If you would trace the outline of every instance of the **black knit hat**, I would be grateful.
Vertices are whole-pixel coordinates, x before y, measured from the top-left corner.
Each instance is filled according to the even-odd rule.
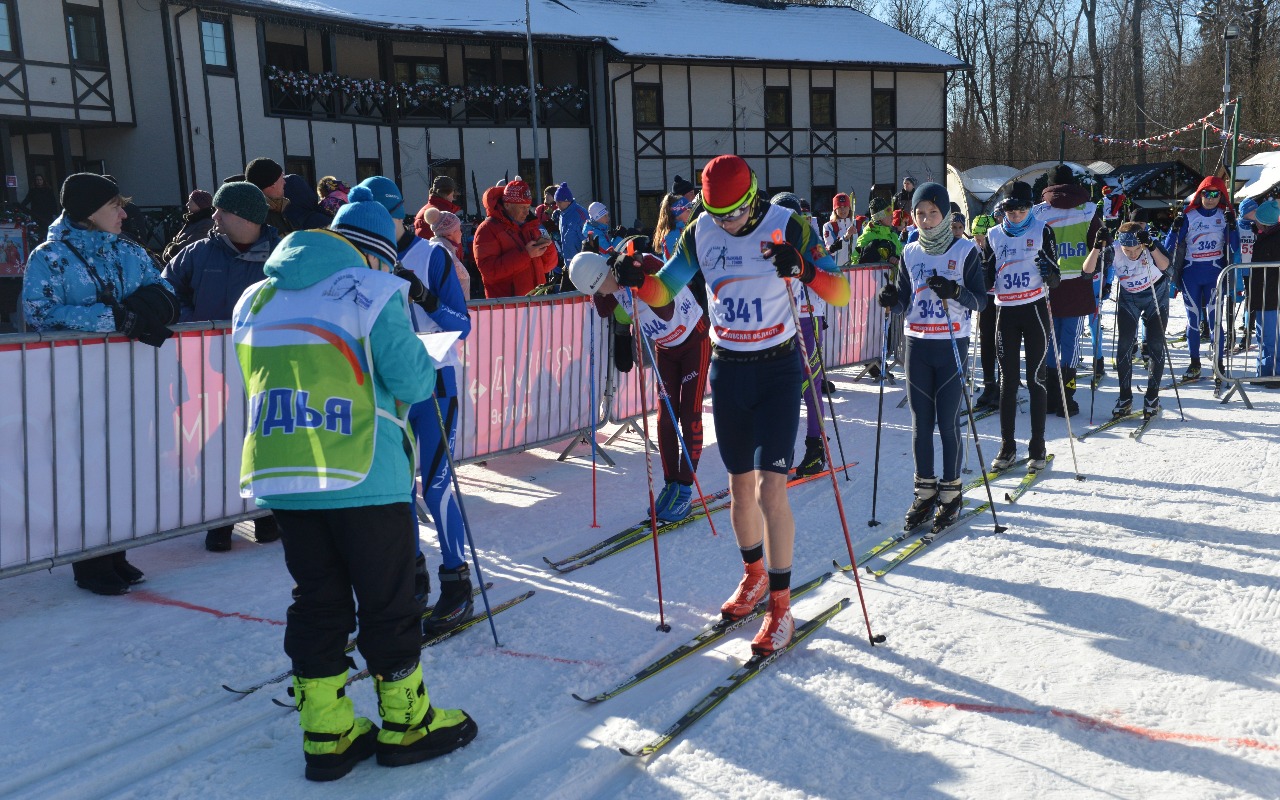
[[[678,195],[683,195],[695,191],[696,188],[693,183],[676,174],[672,184],[671,194]]]
[[[1005,201],[1005,209],[1029,209],[1035,204],[1033,189],[1028,183],[1021,181],[1016,181],[1010,187],[1009,193]]]
[[[75,173],[66,178],[60,190],[60,202],[67,217],[73,222],[82,222],[109,202],[120,195],[120,190],[116,183],[100,175],[89,173]]]
[[[264,190],[277,182],[284,174],[283,168],[275,161],[266,157],[260,157],[249,162],[245,169],[245,180]]]
[[[1048,184],[1053,185],[1075,184],[1078,182],[1075,173],[1070,167],[1065,164],[1060,164],[1055,167]]]

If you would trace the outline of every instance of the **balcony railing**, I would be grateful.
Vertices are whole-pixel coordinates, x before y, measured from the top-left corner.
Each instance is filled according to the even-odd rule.
[[[525,86],[457,86],[426,83],[411,84],[343,77],[331,73],[319,74],[287,71],[268,66],[264,75],[270,113],[285,116],[338,119],[361,122],[389,122],[394,119],[447,124],[528,125],[530,121],[529,92]],[[585,126],[590,120],[589,93],[578,87],[566,85],[559,87],[536,87],[540,125]]]

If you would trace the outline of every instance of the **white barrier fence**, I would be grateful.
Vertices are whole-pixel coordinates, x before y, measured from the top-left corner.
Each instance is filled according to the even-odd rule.
[[[1223,363],[1214,358],[1213,344],[1201,342],[1201,351],[1208,351],[1215,377],[1225,384],[1221,402],[1226,404],[1236,393],[1249,409],[1253,408],[1244,384],[1270,388],[1280,385],[1277,362],[1280,346],[1280,263],[1270,262],[1232,265],[1222,270],[1216,288],[1215,330],[1212,337],[1225,336]]]
[[[239,496],[239,464],[247,406],[227,324],[176,325],[177,334],[158,350],[114,335],[67,332],[0,336],[0,386],[5,386],[0,421],[0,578],[239,521],[264,513]],[[458,461],[473,461],[562,441],[611,419],[620,422],[640,415],[636,373],[619,375],[612,366],[606,325],[585,296],[561,296],[476,302],[471,308],[472,332],[460,345]],[[852,269],[853,299],[848,308],[833,309],[822,338],[828,366],[861,363],[878,356],[881,331],[871,310],[882,267]],[[591,351],[595,347],[595,404],[591,402]],[[648,381],[650,409],[656,409],[653,382]]]

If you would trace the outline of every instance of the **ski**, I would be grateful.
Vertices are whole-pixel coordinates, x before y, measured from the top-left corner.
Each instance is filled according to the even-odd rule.
[[[278,683],[292,676],[294,671],[290,669],[245,688],[234,688],[226,684],[222,684],[222,688],[227,691],[239,695],[248,695],[266,686]],[[348,653],[353,652],[356,646],[356,640],[353,636],[345,646],[344,652]],[[473,598],[481,595],[481,588],[476,588],[472,593]],[[494,584],[487,581],[484,585],[485,590],[492,589]],[[431,608],[426,608],[422,616],[424,620],[429,615]]]
[[[1184,376],[1177,379],[1176,381],[1176,385],[1180,387],[1188,384],[1198,382],[1203,379],[1203,375],[1189,378]],[[1169,391],[1173,390],[1175,383],[1171,383],[1162,387],[1162,391]]]
[[[548,563],[558,574],[571,572],[627,550],[652,539],[652,531],[647,522],[642,529],[631,534],[630,538],[621,539],[606,547],[593,551],[590,555],[575,561],[563,561],[558,564]],[[699,507],[683,520],[658,526],[658,536],[705,518],[707,514]],[[788,489],[829,476],[832,470],[828,469],[815,474],[799,478],[791,478],[786,485]],[[726,501],[716,505],[709,505],[708,510],[712,513],[729,508],[730,502]],[[858,462],[854,461],[837,468],[837,472],[856,466]]]
[[[634,757],[646,757],[657,753],[721,703],[735,690],[753,678],[784,654],[809,637],[845,608],[850,602],[848,598],[843,598],[835,604],[796,629],[790,643],[766,656],[753,656],[695,704],[669,728],[656,738],[641,747],[635,749],[619,748],[621,753]]]
[[[1013,505],[1030,487],[1035,480],[1053,464],[1054,454],[1049,454],[1046,459],[1046,464],[1044,468],[1040,470],[1033,470],[1029,469],[1018,485],[1012,492],[1006,493],[1005,498],[1006,502]]]
[[[991,506],[990,501],[984,501],[980,504],[964,511],[950,524],[940,529],[926,533],[898,552],[880,568],[874,570],[867,566],[867,571],[876,578],[880,578],[932,544],[937,540],[971,519],[986,512]]]
[[[1142,414],[1139,410],[1139,412],[1133,413],[1119,417],[1115,417],[1099,425],[1089,429],[1076,436],[1077,440],[1082,441],[1096,434],[1109,429],[1123,422],[1129,421],[1141,418]]]
[[[555,568],[587,557],[598,551],[635,536],[648,532],[651,525],[651,519],[647,518],[617,533],[578,552],[554,561],[544,556],[543,561],[549,566]],[[712,501],[728,497],[730,489],[726,488],[704,496],[708,506],[712,506]],[[685,522],[688,518],[679,522],[659,524],[660,534],[668,525],[676,526]],[[701,504],[699,503],[691,507],[701,513]]]
[[[973,417],[973,421],[979,421],[995,415],[999,415],[999,406],[992,408],[986,408],[981,410],[977,410]],[[1019,411],[1023,411],[1028,403],[1028,399],[1020,395],[1017,399],[1017,407]]]
[[[1148,417],[1145,418],[1138,428],[1130,433],[1130,437],[1136,440],[1140,438],[1148,429],[1152,423],[1154,421],[1161,415],[1157,412]]]
[[[767,609],[767,599],[756,606],[750,614],[737,620],[717,620],[704,628],[688,642],[660,657],[611,689],[586,698],[573,692],[572,697],[585,703],[592,704],[603,702],[622,693],[691,655],[716,642],[754,620],[764,615]],[[817,588],[831,578],[834,573],[829,572],[792,589],[791,597],[795,599]]]

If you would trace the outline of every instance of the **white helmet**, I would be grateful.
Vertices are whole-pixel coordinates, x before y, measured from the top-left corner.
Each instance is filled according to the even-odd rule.
[[[599,253],[589,252],[580,252],[572,258],[568,268],[570,278],[575,288],[583,294],[590,296],[594,295],[609,273],[609,268],[607,258]]]

